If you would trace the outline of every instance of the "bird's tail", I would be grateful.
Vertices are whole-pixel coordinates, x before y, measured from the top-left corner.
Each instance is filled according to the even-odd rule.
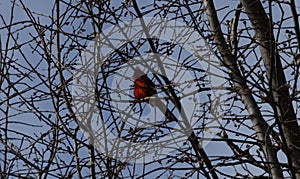
[[[152,100],[149,102],[152,107],[157,107],[165,116],[167,121],[169,122],[174,121],[178,121],[177,117],[167,108],[166,104],[165,104],[161,101],[162,100],[157,98],[154,100]]]

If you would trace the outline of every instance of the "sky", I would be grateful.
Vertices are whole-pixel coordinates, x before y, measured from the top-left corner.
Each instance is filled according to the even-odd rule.
[[[39,14],[52,14],[51,10],[54,5],[53,1],[39,0],[25,0],[24,3],[27,6],[36,13]],[[217,0],[215,4],[218,9],[227,5],[230,7],[219,12],[220,16],[220,18],[226,14],[228,10],[233,8],[236,7],[237,1],[233,0]],[[10,13],[11,5],[9,0],[1,0],[0,5],[0,11],[6,21],[8,21],[11,17]],[[227,154],[226,150],[223,149],[219,146],[220,144],[216,142],[212,142],[208,144],[207,149],[211,149],[212,150],[207,150],[208,154],[212,154],[217,153],[218,155],[222,155],[222,153]],[[14,11],[13,18],[17,21],[23,20],[27,20],[27,16],[25,12],[24,11],[19,9],[21,7],[15,6],[16,10]],[[25,29],[21,31],[20,36],[20,40],[25,42],[27,40],[26,37],[28,33],[32,33],[33,32],[29,29]],[[50,22],[48,17],[41,17],[40,20],[41,24],[45,25],[50,23],[48,22]],[[7,33],[2,30],[0,30],[0,32],[2,43],[4,43],[6,38]],[[28,52],[27,56],[31,57],[33,59],[37,57],[29,51]],[[300,4],[300,0],[296,0],[296,4]],[[283,160],[285,160],[285,158],[283,157],[279,157]],[[20,127],[20,130],[25,130],[24,128],[22,129]],[[144,3],[141,1],[139,1],[139,3]],[[299,7],[298,6],[298,11],[300,11]],[[228,169],[224,169],[225,172]],[[230,14],[231,16],[234,14]]]

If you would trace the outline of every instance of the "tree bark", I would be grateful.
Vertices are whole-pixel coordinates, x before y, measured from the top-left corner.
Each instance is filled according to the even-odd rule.
[[[265,121],[253,96],[250,89],[248,87],[246,81],[242,76],[238,68],[236,61],[236,57],[231,53],[229,48],[224,38],[220,27],[220,23],[218,19],[213,0],[203,0],[205,7],[205,9],[211,30],[214,34],[214,40],[221,55],[223,60],[222,63],[228,70],[230,78],[233,83],[235,89],[245,106],[249,114],[253,127],[256,132],[257,137],[260,142],[260,145],[268,163],[268,167],[273,178],[283,178],[282,171],[279,165],[277,165],[278,161],[275,149],[273,148],[271,143],[270,138],[266,133],[269,127],[269,126]]]
[[[246,0],[241,0],[245,11],[250,20],[254,30],[256,39],[260,45],[260,49],[265,67],[269,83],[270,91],[271,105],[274,111],[275,117],[277,121],[282,138],[286,154],[289,161],[290,168],[293,178],[300,178],[300,141],[299,139],[300,135],[297,121],[295,112],[292,105],[292,101],[289,94],[289,86],[286,81],[285,75],[283,70],[279,54],[277,53],[276,46],[274,40],[272,28],[272,24],[265,11],[260,1]]]

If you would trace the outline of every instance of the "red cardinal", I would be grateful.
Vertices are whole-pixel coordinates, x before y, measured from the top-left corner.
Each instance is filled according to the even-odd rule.
[[[134,98],[138,100],[141,100],[145,98],[150,97],[156,94],[157,94],[157,92],[155,88],[155,84],[148,78],[147,74],[146,74],[138,67],[136,67],[134,72],[133,76],[135,79],[134,84],[134,88],[133,92],[134,94]],[[177,119],[170,110],[165,107],[165,104],[158,99],[154,98],[157,99],[152,102],[149,104],[154,107],[154,104],[159,108],[161,112],[163,112],[168,120],[169,121],[177,121]],[[145,102],[149,103],[149,99],[145,99]]]
[[[157,94],[157,92],[155,88],[155,84],[146,76],[148,75],[141,71],[142,70],[138,67],[136,67],[134,72],[133,77],[135,78],[134,85],[134,98],[140,100],[145,98],[150,97],[156,94]],[[149,99],[147,99],[146,102],[149,102]]]

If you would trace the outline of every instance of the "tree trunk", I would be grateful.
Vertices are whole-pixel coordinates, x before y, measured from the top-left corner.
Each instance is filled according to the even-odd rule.
[[[220,24],[216,12],[213,1],[211,0],[204,0],[205,8],[207,16],[211,29],[214,34],[214,40],[217,45],[217,47],[220,52],[223,59],[223,64],[229,71],[230,78],[234,85],[236,92],[240,95],[241,99],[245,106],[248,112],[258,139],[261,143],[261,147],[269,164],[268,163],[268,167],[273,178],[283,178],[282,172],[281,168],[277,165],[278,161],[275,149],[273,148],[271,143],[270,138],[266,133],[269,126],[265,121],[253,96],[251,92],[246,83],[246,79],[243,78],[238,68],[236,61],[236,57],[231,53],[229,48],[227,45],[220,27]]]
[[[276,46],[274,42],[272,27],[273,26],[264,10],[260,1],[246,0],[242,0],[243,7],[251,22],[255,33],[256,40],[260,45],[260,49],[262,57],[266,70],[269,83],[270,91],[269,96],[271,100],[270,102],[272,106],[274,111],[275,117],[277,121],[282,138],[285,150],[292,172],[292,177],[300,178],[300,141],[299,139],[300,135],[295,113],[293,108],[288,89],[289,89],[289,85],[287,84],[285,76],[280,59],[278,52],[277,54]]]

